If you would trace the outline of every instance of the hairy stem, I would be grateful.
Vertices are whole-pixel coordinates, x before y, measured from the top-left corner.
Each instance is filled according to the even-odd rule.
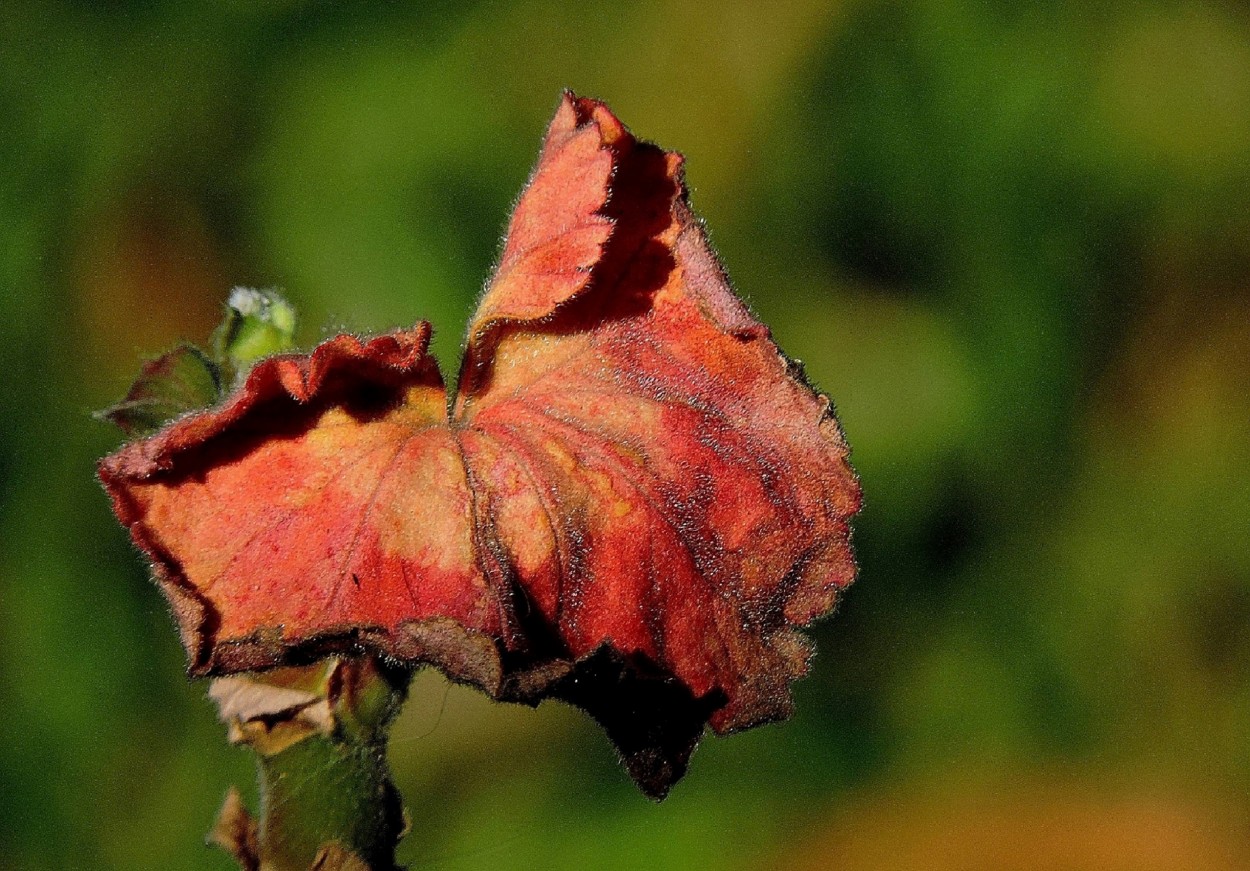
[[[245,871],[395,871],[395,848],[406,827],[400,797],[389,777],[386,755],[387,730],[405,695],[409,673],[388,669],[373,659],[331,659],[306,668],[286,669],[216,680],[210,693],[219,705],[233,742],[248,744],[257,754],[261,799],[259,820],[253,820],[234,793],[228,799],[211,839],[235,855]]]
[[[258,840],[260,867],[266,871],[307,871],[326,844],[337,843],[363,861],[371,871],[392,871],[395,866],[395,849],[403,830],[403,815],[399,796],[388,776],[384,739],[374,744],[319,737],[306,739],[271,757],[259,756],[261,800]]]

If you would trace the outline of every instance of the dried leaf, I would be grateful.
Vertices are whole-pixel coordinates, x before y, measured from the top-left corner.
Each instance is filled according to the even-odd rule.
[[[275,686],[256,676],[242,675],[217,678],[211,683],[209,695],[219,705],[219,718],[229,726],[228,736],[231,743],[246,743],[263,755],[273,755],[312,735],[331,735],[334,729],[331,702],[315,693]]]
[[[329,658],[311,666],[270,669],[264,672],[224,676],[213,680],[208,694],[218,704],[220,721],[227,724],[230,743],[247,744],[264,757],[275,755],[312,736],[369,742],[375,740],[394,713],[394,703],[403,696],[403,689],[392,682],[395,677],[382,674],[372,658]]]
[[[258,830],[256,822],[244,805],[238,790],[232,787],[227,794],[214,825],[208,837],[209,843],[222,849],[236,859],[244,871],[258,871],[260,864],[258,845]]]
[[[262,360],[221,407],[184,419],[102,461],[100,474],[121,520],[148,555],[175,610],[195,674],[222,674],[306,660],[311,654],[366,650],[410,663],[430,662],[500,698],[532,702],[553,695],[582,706],[604,725],[642,789],[660,797],[680,775],[706,723],[723,733],[787,716],[790,682],[805,672],[810,650],[798,628],[829,611],[854,574],[848,524],[861,499],[844,438],[827,399],[813,391],[733,293],[686,201],[680,156],[635,139],[603,104],[567,94],[560,105],[532,179],[515,211],[499,268],[475,316],[452,410],[428,346],[429,324],[365,340],[339,335],[309,353]]]

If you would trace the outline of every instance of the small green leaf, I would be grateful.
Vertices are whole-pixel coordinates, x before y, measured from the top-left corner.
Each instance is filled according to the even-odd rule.
[[[296,322],[295,309],[276,291],[237,287],[231,293],[226,306],[226,316],[213,335],[213,352],[217,363],[237,381],[260,359],[290,349],[293,345]]]
[[[95,413],[96,418],[114,423],[130,437],[141,437],[155,432],[171,420],[187,412],[214,405],[222,395],[219,368],[201,350],[189,345],[182,345],[144,364],[126,396],[119,403]]]

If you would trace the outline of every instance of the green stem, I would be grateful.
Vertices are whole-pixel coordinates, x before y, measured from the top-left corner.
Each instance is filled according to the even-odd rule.
[[[410,674],[369,658],[333,658],[314,665],[218,679],[210,691],[230,726],[231,741],[250,745],[257,757],[261,800],[259,820],[253,820],[234,793],[228,798],[210,839],[233,854],[246,871],[330,871],[395,871],[395,849],[406,828],[400,796],[390,779],[386,756],[388,728],[404,699]]]
[[[261,801],[258,845],[262,871],[307,871],[322,848],[334,841],[363,860],[372,871],[392,871],[395,867],[395,849],[404,827],[402,809],[397,791],[390,780],[385,755],[385,737],[371,744],[316,736],[304,740],[273,756],[258,758],[261,789]]]

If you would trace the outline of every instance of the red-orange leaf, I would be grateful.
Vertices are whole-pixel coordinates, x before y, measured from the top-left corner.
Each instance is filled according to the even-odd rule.
[[[264,360],[223,406],[184,419],[104,460],[100,471],[118,515],[154,563],[180,623],[194,673],[217,673],[289,663],[331,651],[362,648],[410,662],[429,662],[502,698],[530,701],[554,695],[584,707],[604,725],[642,788],[660,796],[680,774],[706,723],[721,733],[788,715],[790,682],[805,671],[809,650],[797,628],[828,612],[854,573],[847,523],[859,506],[859,488],[827,399],[814,393],[732,292],[686,200],[679,156],[635,140],[602,103],[566,95],[552,124],[538,166],[515,211],[501,263],[473,321],[452,414],[428,347],[429,325],[368,340],[339,335],[307,355]]]

